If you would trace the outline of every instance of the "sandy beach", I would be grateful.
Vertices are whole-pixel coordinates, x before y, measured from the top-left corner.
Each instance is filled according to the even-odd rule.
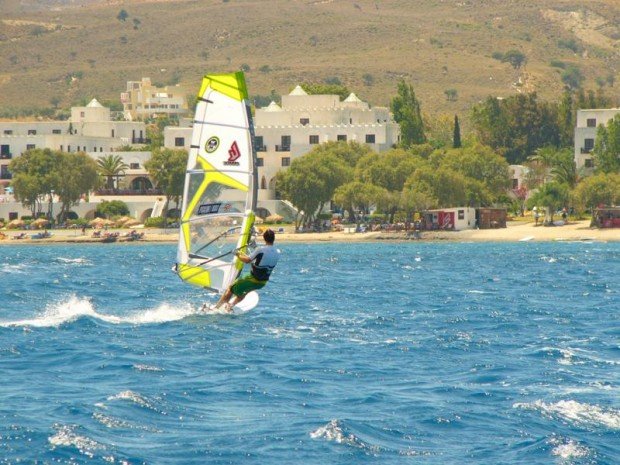
[[[536,226],[530,222],[509,222],[507,228],[480,230],[446,231],[422,231],[419,241],[493,242],[544,241],[598,241],[603,242],[620,241],[620,229],[604,229],[590,228],[588,220],[570,222],[561,226]],[[292,226],[284,227],[284,232],[276,234],[276,242],[352,242],[417,240],[403,232],[372,232],[362,233],[340,232],[308,233],[292,233]],[[80,230],[52,230],[52,237],[43,239],[32,239],[31,235],[37,231],[29,231],[26,238],[17,240],[12,238],[21,231],[3,231],[7,238],[0,240],[0,245],[9,245],[47,243],[101,243],[101,239],[92,237],[92,229],[83,236]],[[136,242],[154,242],[173,243],[178,240],[178,233],[173,230],[152,230],[144,229],[145,234],[144,238]],[[127,230],[119,230],[121,238],[115,243],[124,243],[123,233]]]

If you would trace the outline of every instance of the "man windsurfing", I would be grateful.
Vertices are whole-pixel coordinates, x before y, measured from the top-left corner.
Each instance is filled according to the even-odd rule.
[[[243,262],[251,265],[251,272],[239,278],[224,292],[214,308],[217,309],[224,305],[224,307],[228,312],[232,312],[232,308],[244,299],[249,292],[260,289],[266,285],[274,268],[278,261],[280,253],[274,246],[275,234],[273,230],[267,229],[263,234],[265,245],[256,249],[252,254],[248,255],[236,251],[237,258]],[[231,302],[230,300],[233,295],[235,296]]]

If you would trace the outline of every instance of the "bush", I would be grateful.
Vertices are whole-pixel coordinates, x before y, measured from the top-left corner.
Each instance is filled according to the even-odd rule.
[[[129,214],[129,209],[126,203],[120,200],[106,201],[104,200],[97,206],[96,211],[96,216],[102,217],[123,216]]]
[[[144,224],[146,228],[163,228],[165,223],[165,219],[162,217],[148,217]]]

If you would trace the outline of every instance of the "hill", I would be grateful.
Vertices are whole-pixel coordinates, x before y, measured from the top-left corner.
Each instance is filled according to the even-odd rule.
[[[180,83],[196,91],[205,72],[226,72],[244,67],[252,95],[287,94],[298,82],[340,82],[374,105],[387,105],[395,93],[398,80],[404,79],[414,86],[425,112],[462,113],[488,95],[506,96],[525,91],[535,91],[547,99],[558,97],[564,86],[560,75],[568,69],[579,69],[587,89],[603,86],[607,94],[618,99],[620,82],[620,3],[616,0],[537,0],[344,0],[3,0],[0,6],[0,107],[64,107],[93,98],[117,102],[128,81],[147,76],[160,85]],[[524,54],[527,63],[518,70],[497,58],[514,49]]]

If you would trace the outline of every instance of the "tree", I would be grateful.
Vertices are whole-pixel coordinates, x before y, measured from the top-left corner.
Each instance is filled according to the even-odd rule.
[[[118,20],[124,22],[129,16],[129,15],[126,10],[122,9],[121,9],[118,14],[117,17]]]
[[[123,176],[125,174],[125,170],[130,167],[125,163],[120,155],[106,155],[98,158],[96,162],[97,164],[99,174],[106,178],[106,188],[111,189],[118,188],[119,180],[119,176]],[[114,181],[116,177],[116,186]]]
[[[620,174],[616,173],[599,173],[592,176],[589,176],[580,181],[572,193],[572,197],[576,204],[582,211],[587,209],[592,211],[597,207],[601,205],[615,205],[620,203]]]
[[[129,209],[126,203],[122,201],[118,200],[106,201],[105,200],[97,205],[96,212],[96,216],[101,217],[110,218],[116,216],[121,216],[129,214]]]
[[[462,146],[461,141],[460,127],[458,117],[459,116],[455,115],[454,120],[454,127],[453,144],[453,148],[459,148]]]
[[[502,60],[504,62],[510,63],[515,70],[521,68],[525,64],[527,60],[525,55],[521,52],[517,50],[513,49],[507,52],[503,55]]]
[[[399,207],[406,213],[407,220],[407,224],[411,223],[413,216],[416,212],[423,212],[436,205],[437,205],[437,200],[430,195],[427,188],[422,185],[418,185],[414,187],[405,188],[401,194]]]
[[[301,84],[302,89],[307,93],[311,95],[338,95],[342,101],[343,100],[346,99],[350,93],[347,87],[338,82],[339,83],[305,83]]]
[[[42,207],[42,203],[47,199],[51,202],[52,192],[56,188],[58,171],[56,167],[58,162],[59,152],[52,151],[51,149],[33,149],[25,152],[19,157],[12,160],[9,166],[9,169],[13,175],[12,185],[16,199],[21,202],[24,207],[30,209],[33,217],[37,217],[41,213]]]
[[[531,196],[527,203],[529,208],[536,206],[542,206],[546,208],[545,225],[552,225],[554,212],[560,208],[567,205],[569,198],[569,192],[567,186],[554,181],[552,181],[543,185],[538,192]]]
[[[398,95],[391,100],[391,109],[394,116],[394,120],[399,124],[401,131],[401,145],[406,148],[414,144],[422,144],[426,142],[426,137],[424,133],[424,129],[419,102],[411,85],[407,85],[403,79],[398,85]]]
[[[167,215],[170,201],[173,199],[178,209],[179,201],[183,194],[184,182],[185,178],[188,155],[186,150],[176,150],[164,148],[154,150],[150,159],[145,163],[145,167],[149,174],[155,182],[158,188],[162,189],[166,197],[166,200],[163,212],[164,219]]]
[[[547,145],[558,146],[560,141],[557,113],[557,107],[544,102],[538,102],[537,95],[533,94],[520,94],[500,101],[494,98],[489,98],[483,103],[474,107],[472,111],[472,120],[479,138],[482,143],[502,152],[507,160],[513,164],[520,164],[533,154],[536,149]]]
[[[606,126],[603,125],[599,126],[593,151],[592,151],[595,167],[598,172],[609,173],[615,173],[620,172],[620,115],[616,115]]]
[[[381,154],[372,153],[360,159],[355,174],[356,180],[380,186],[389,191],[402,191],[405,182],[410,175],[420,166],[425,163],[421,158],[402,149],[393,149]]]
[[[276,181],[280,195],[294,205],[300,213],[296,219],[296,229],[302,224],[309,225],[314,220],[316,213],[321,211],[326,203],[331,200],[337,187],[351,180],[353,175],[353,169],[345,160],[338,155],[340,149],[347,146],[340,144],[326,144],[318,146],[310,152],[294,160],[288,170],[278,173]]]
[[[364,214],[368,213],[370,206],[379,202],[381,197],[385,192],[385,190],[372,184],[364,183],[358,181],[354,181],[342,185],[337,188],[334,193],[334,202],[340,205],[349,212],[351,219],[360,223],[361,219],[357,212]]]
[[[456,101],[458,97],[458,92],[456,89],[452,88],[444,90],[444,93],[446,96],[447,101]]]
[[[71,207],[79,202],[83,195],[94,189],[99,185],[100,179],[98,175],[96,162],[90,157],[83,152],[57,152],[56,177],[55,193],[59,198],[61,205],[61,209],[58,217],[61,222],[66,219]]]
[[[442,167],[436,169],[429,165],[417,169],[407,180],[405,184],[405,189],[413,189],[419,191],[426,191],[430,197],[436,199],[438,207],[452,207],[466,205],[468,202],[468,181],[465,176],[447,167]]]

